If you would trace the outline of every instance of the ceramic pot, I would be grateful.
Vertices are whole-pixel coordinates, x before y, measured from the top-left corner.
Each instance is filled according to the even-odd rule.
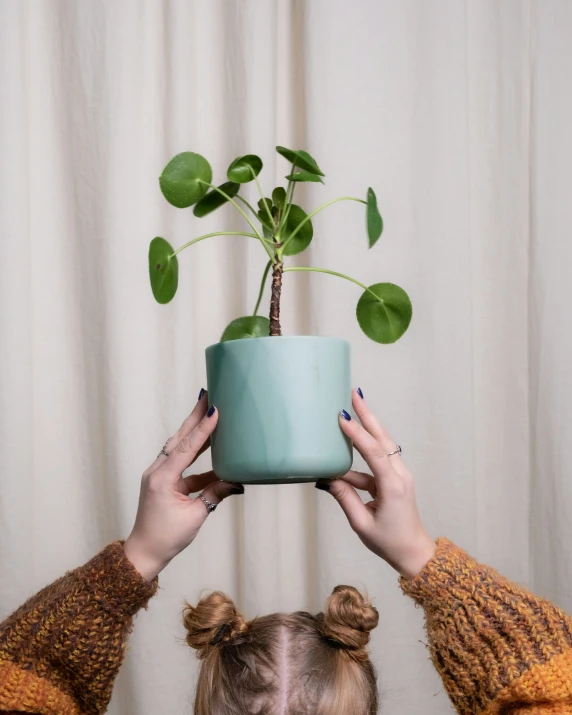
[[[338,417],[340,409],[351,409],[350,365],[350,344],[342,339],[319,337],[294,336],[244,339],[215,344],[206,349],[207,382],[210,402],[219,409],[219,422],[211,438],[213,470],[222,480],[250,484],[304,482],[339,476],[350,470],[352,462],[352,446],[339,427]]]

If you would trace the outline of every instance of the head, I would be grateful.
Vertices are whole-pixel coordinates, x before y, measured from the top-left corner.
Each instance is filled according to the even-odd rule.
[[[378,624],[378,612],[354,587],[338,585],[327,601],[323,613],[314,615],[304,612],[268,615],[246,622],[237,611],[231,599],[223,593],[215,592],[202,599],[196,607],[187,606],[184,612],[184,624],[187,630],[187,643],[196,650],[202,663],[198,681],[194,715],[374,715],[377,711],[376,675],[369,658],[367,647],[371,631]]]

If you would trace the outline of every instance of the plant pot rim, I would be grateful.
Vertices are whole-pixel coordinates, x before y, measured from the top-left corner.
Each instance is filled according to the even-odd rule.
[[[246,344],[250,344],[254,342],[279,341],[284,342],[301,341],[310,342],[328,340],[326,341],[335,342],[345,345],[350,345],[349,341],[341,338],[326,336],[292,335],[288,336],[268,336],[252,338],[246,338],[214,343],[206,348],[206,352],[220,346],[225,346]]]

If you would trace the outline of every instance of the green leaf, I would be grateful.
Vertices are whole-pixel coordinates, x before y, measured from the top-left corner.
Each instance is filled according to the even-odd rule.
[[[257,215],[260,221],[265,232],[264,235],[267,237],[271,237],[275,228],[270,222],[268,215],[265,210],[259,210]],[[266,236],[266,232],[270,233],[270,236]]]
[[[297,254],[301,252],[307,248],[311,241],[313,236],[313,229],[311,220],[308,220],[292,240],[288,244],[284,250],[284,254],[289,256]],[[298,205],[292,204],[289,212],[284,231],[286,241],[292,233],[307,216],[306,212]]]
[[[373,247],[381,235],[383,228],[383,222],[377,206],[377,201],[375,193],[371,187],[367,190],[367,205],[366,209],[367,229],[369,244],[369,248]]]
[[[151,241],[149,249],[149,272],[151,285],[154,297],[159,304],[166,304],[172,300],[177,290],[178,282],[178,260],[171,245],[164,239],[160,237],[156,237]]]
[[[195,216],[201,218],[211,213],[226,203],[228,200],[217,191],[213,189],[206,194],[195,206],[193,212]],[[233,182],[226,182],[217,187],[231,198],[232,198],[238,194],[241,185]]]
[[[379,343],[387,344],[396,342],[406,331],[411,321],[412,315],[412,305],[407,293],[397,285],[390,283],[380,283],[369,286],[369,290],[364,291],[357,304],[356,313],[358,322],[363,332],[371,339]],[[375,296],[370,291],[374,292]]]
[[[263,165],[262,161],[257,155],[245,155],[234,160],[229,167],[227,173],[227,178],[231,181],[239,183],[247,183],[253,180],[261,172]]]
[[[271,211],[272,209],[272,203],[271,199],[267,198],[264,199],[260,199],[257,204],[260,211],[265,213],[267,218],[268,218],[268,214],[266,212],[265,204],[265,200],[268,207],[268,210]]]
[[[270,323],[269,318],[262,316],[245,316],[233,320],[225,329],[221,338],[221,342],[249,338],[268,337],[270,332]]]
[[[196,203],[205,196],[209,187],[205,184],[210,184],[212,180],[212,170],[208,161],[201,155],[190,152],[184,152],[175,156],[164,169],[159,179],[161,191],[169,203],[179,208],[186,208]]]
[[[310,154],[303,150],[292,150],[278,145],[275,150],[298,168],[320,176],[324,176],[323,172],[320,169],[316,162]]]
[[[286,192],[284,188],[279,186],[274,189],[272,193],[272,200],[274,205],[281,211],[283,207],[286,199]]]
[[[287,179],[291,181],[298,182],[319,182],[324,183],[321,177],[316,174],[305,171],[301,171],[299,172],[293,173],[285,177]]]

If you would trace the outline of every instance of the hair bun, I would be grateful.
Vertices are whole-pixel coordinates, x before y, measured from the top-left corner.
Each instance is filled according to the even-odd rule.
[[[248,629],[243,618],[238,612],[232,600],[225,594],[221,592],[214,592],[200,600],[196,607],[187,604],[183,612],[183,622],[187,632],[186,640],[189,646],[197,650],[199,658],[204,658],[209,651],[210,647],[229,642]]]
[[[367,647],[371,631],[378,625],[379,615],[377,610],[358,590],[351,586],[341,585],[336,587],[328,599],[324,610],[323,629],[324,635],[346,649],[352,658],[362,661],[368,659]]]

